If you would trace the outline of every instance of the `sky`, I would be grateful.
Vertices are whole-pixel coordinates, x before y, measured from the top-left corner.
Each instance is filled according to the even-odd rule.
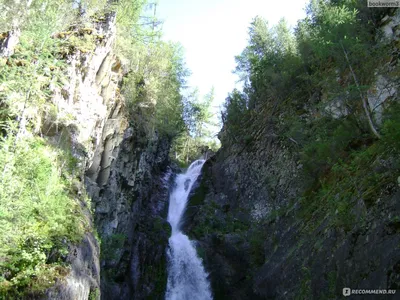
[[[189,79],[188,86],[193,87],[198,87],[201,96],[207,94],[213,86],[215,90],[215,100],[213,105],[216,110],[224,101],[228,94],[236,87],[241,88],[235,82],[239,79],[232,72],[236,66],[234,57],[240,54],[247,44],[248,40],[248,28],[253,18],[258,15],[263,16],[272,25],[276,24],[283,16],[291,26],[296,26],[297,20],[305,17],[305,7],[308,0],[160,0],[157,9],[157,16],[163,23],[164,40],[168,40],[181,43],[185,50],[185,61],[192,74]]]

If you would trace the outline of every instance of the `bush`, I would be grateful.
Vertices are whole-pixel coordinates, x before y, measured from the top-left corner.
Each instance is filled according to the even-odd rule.
[[[337,155],[328,163],[329,168],[323,176],[318,177],[318,185],[310,186],[308,190],[300,201],[301,205],[300,216],[307,220],[313,220],[313,228],[318,225],[318,220],[321,221],[327,214],[331,215],[331,225],[337,227],[342,228],[346,231],[351,230],[354,225],[356,220],[353,211],[353,207],[358,200],[362,200],[368,209],[376,204],[377,200],[393,192],[400,167],[398,157],[393,155],[393,151],[397,151],[397,140],[392,138],[398,134],[398,130],[391,126],[396,123],[395,119],[387,119],[383,126],[385,134],[382,140],[373,141],[369,144],[364,142],[360,143],[361,147],[355,147],[351,142],[347,142],[344,134],[341,130],[337,131],[344,137],[342,141],[342,146],[347,144],[346,155],[341,157]],[[318,152],[314,153],[318,157]]]
[[[388,148],[393,151],[400,152],[400,104],[396,103],[389,108],[385,113],[384,116],[386,120],[383,125],[382,131],[383,137],[383,141]]]
[[[55,280],[67,272],[61,261],[68,252],[68,243],[79,241],[84,231],[84,219],[79,205],[70,193],[65,174],[61,172],[61,167],[68,163],[61,152],[47,145],[43,140],[38,138],[16,141],[13,135],[1,140],[0,147],[0,225],[2,229],[0,233],[0,297],[19,297],[27,293],[40,292],[54,284]]]
[[[127,239],[127,236],[123,234],[111,234],[113,235],[104,238],[101,244],[101,256],[102,260],[108,261],[117,259],[118,257],[118,252],[116,251],[123,249],[123,247]]]
[[[323,174],[327,173],[332,166],[340,159],[344,159],[348,155],[347,148],[356,140],[362,138],[362,135],[358,127],[352,119],[337,119],[339,120],[324,118],[313,124],[311,131],[311,135],[308,142],[305,144],[301,154],[301,163],[303,164],[306,175],[311,177],[315,180],[319,179]]]

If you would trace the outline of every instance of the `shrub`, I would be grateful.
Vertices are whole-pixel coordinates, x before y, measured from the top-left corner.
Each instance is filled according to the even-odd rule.
[[[324,174],[340,159],[347,157],[347,149],[352,142],[362,137],[361,133],[353,119],[338,119],[338,120],[326,118],[320,120],[314,124],[311,130],[311,135],[301,152],[301,161],[307,176],[311,176],[315,180],[320,178]]]
[[[384,114],[385,119],[382,130],[383,136],[383,141],[386,146],[390,148],[390,150],[400,152],[400,104],[396,103],[391,106]]]
[[[54,284],[55,280],[67,272],[61,261],[68,252],[68,242],[79,242],[84,230],[84,219],[79,205],[69,190],[69,186],[60,167],[65,163],[62,152],[49,146],[42,139],[36,138],[16,141],[12,135],[1,140],[0,147],[0,225],[2,229],[0,233],[0,298],[6,295],[18,297],[27,293],[39,292]]]

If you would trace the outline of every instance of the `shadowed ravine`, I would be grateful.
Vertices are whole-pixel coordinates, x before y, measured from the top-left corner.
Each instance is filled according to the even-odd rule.
[[[202,264],[202,260],[198,257],[194,246],[187,236],[182,233],[179,226],[188,198],[191,189],[198,176],[200,175],[204,160],[197,160],[191,164],[186,173],[178,175],[175,180],[174,187],[169,200],[168,222],[170,223],[172,230],[172,234],[169,240],[168,257],[168,277],[166,297],[167,300],[183,300],[187,299],[198,300],[203,300],[212,299],[209,283],[207,279],[207,275]]]

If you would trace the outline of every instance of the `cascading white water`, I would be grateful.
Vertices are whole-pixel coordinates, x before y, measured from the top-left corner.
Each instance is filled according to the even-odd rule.
[[[180,229],[180,222],[185,209],[190,191],[194,183],[200,174],[205,160],[197,160],[191,164],[186,173],[177,175],[174,187],[169,200],[168,222],[170,223],[172,230],[172,234],[169,240],[168,259],[168,278],[167,285],[166,300],[211,300],[212,297],[209,283],[207,279],[207,275],[202,264],[202,260],[198,256],[194,246],[187,236],[182,233]]]

